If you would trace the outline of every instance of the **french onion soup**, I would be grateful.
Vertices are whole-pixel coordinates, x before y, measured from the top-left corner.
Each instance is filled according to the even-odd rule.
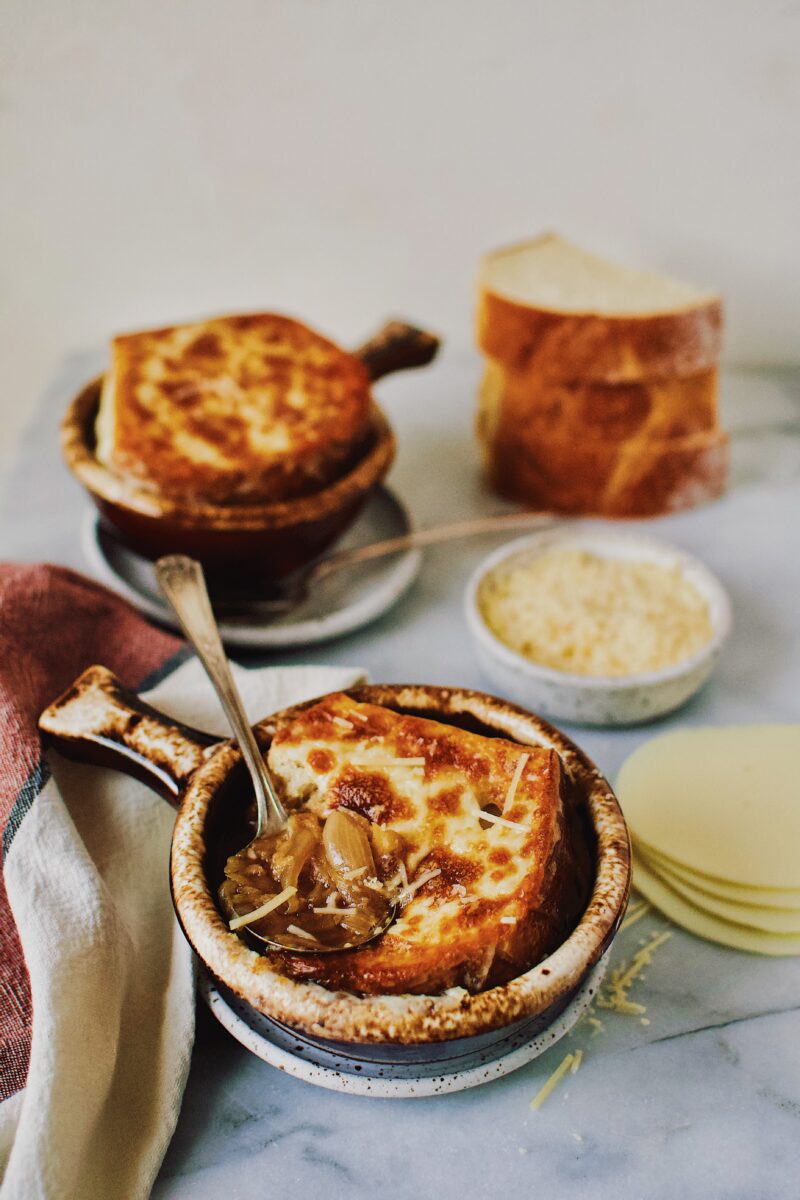
[[[219,897],[231,928],[246,938],[248,929],[279,944],[283,935],[308,941],[309,953],[268,950],[275,964],[289,976],[362,994],[437,993],[458,985],[474,992],[507,982],[555,949],[574,927],[585,905],[588,883],[586,851],[575,836],[568,803],[569,784],[556,751],[542,746],[526,746],[333,694],[298,714],[273,737],[267,762],[291,817],[279,835],[258,839],[227,860]],[[381,936],[361,947],[351,945],[382,922],[394,905],[397,918]]]

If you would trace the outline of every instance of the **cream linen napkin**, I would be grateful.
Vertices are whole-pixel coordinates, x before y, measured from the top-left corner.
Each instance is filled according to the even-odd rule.
[[[171,807],[140,784],[110,770],[80,766],[51,753],[52,774],[16,833],[5,863],[6,886],[30,974],[34,1012],[31,1058],[26,1088],[0,1105],[0,1171],[5,1164],[0,1200],[137,1200],[148,1196],[177,1120],[188,1070],[194,1032],[194,980],[192,956],[174,917],[169,891],[168,858],[174,814]],[[305,698],[352,685],[364,677],[360,671],[346,668],[296,667],[234,671],[252,721]],[[187,661],[146,695],[155,706],[191,725],[225,735],[225,721],[197,660]]]

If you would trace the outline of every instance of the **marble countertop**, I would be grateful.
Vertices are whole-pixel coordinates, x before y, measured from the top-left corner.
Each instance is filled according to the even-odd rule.
[[[670,932],[628,993],[646,1012],[629,1015],[599,1008],[551,1051],[507,1078],[452,1096],[422,1100],[376,1100],[329,1093],[282,1074],[245,1052],[201,1008],[194,1059],[180,1122],[153,1194],[160,1200],[248,1200],[261,1194],[410,1200],[434,1194],[444,1200],[535,1194],[548,1200],[652,1198],[656,1200],[756,1200],[797,1196],[800,1176],[800,959],[770,959],[728,950],[680,931],[654,910],[639,911],[616,941],[610,967],[624,966],[660,931]],[[728,373],[723,380],[722,420],[733,436],[733,478],[729,495],[712,506],[647,523],[647,529],[701,556],[728,586],[734,605],[734,633],[710,685],[676,715],[629,731],[567,730],[612,779],[629,751],[656,732],[683,725],[800,720],[800,373],[774,372]],[[377,391],[398,431],[401,450],[391,481],[421,525],[504,509],[480,484],[471,427],[479,367],[473,355],[446,354],[434,368],[381,382]],[[486,687],[474,659],[460,605],[470,569],[499,542],[496,536],[427,551],[418,584],[393,611],[367,629],[332,644],[257,661],[351,663],[367,668],[375,681],[409,680]],[[55,380],[9,474],[3,513],[4,557],[59,561],[83,570],[77,527],[86,501],[58,463],[56,427],[68,395],[98,367],[98,355],[84,354],[67,361]],[[583,1062],[536,1111],[530,1102],[567,1052],[582,1049]]]

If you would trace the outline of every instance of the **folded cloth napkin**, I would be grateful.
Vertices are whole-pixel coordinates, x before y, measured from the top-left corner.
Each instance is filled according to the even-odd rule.
[[[90,581],[57,566],[0,566],[0,813],[4,829],[3,875],[0,896],[0,1200],[133,1200],[148,1196],[176,1122],[187,1074],[194,1030],[194,985],[191,953],[177,925],[170,902],[167,863],[174,812],[140,783],[109,770],[80,766],[50,752],[43,759],[36,727],[39,712],[93,662],[105,663],[128,684],[147,691],[149,701],[187,724],[225,735],[225,722],[199,664],[171,637],[147,625],[126,603]],[[357,683],[362,672],[343,668],[293,667],[234,671],[252,720],[311,696]]]

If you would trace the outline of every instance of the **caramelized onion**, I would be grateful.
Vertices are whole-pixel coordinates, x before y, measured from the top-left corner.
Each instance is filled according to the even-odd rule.
[[[353,911],[342,915],[341,921],[355,936],[364,936],[373,928],[384,920],[388,910],[388,900],[384,892],[368,885],[376,881],[375,864],[370,841],[370,824],[363,816],[346,809],[338,808],[329,813],[323,829],[323,843],[326,855],[331,867],[338,892],[343,896]]]
[[[381,839],[375,848],[383,863],[388,847],[383,831],[359,814],[346,809],[334,809],[323,824],[316,814],[306,809],[291,814],[285,827],[275,836],[259,838],[228,860],[219,894],[224,911],[233,920],[258,910],[271,896],[293,887],[296,893],[259,919],[246,924],[258,936],[280,941],[281,935],[301,929],[327,949],[344,947],[367,936],[388,916],[389,900],[377,870],[371,839],[377,835]]]
[[[319,842],[321,833],[319,820],[314,813],[307,810],[291,814],[286,825],[279,835],[271,864],[272,873],[279,881],[282,889],[290,886],[297,887],[300,876],[310,861]]]
[[[357,871],[370,875],[374,875],[375,865],[369,838],[369,823],[363,816],[346,809],[338,808],[329,813],[323,831],[323,843],[327,857],[335,874],[339,877],[347,878]]]

